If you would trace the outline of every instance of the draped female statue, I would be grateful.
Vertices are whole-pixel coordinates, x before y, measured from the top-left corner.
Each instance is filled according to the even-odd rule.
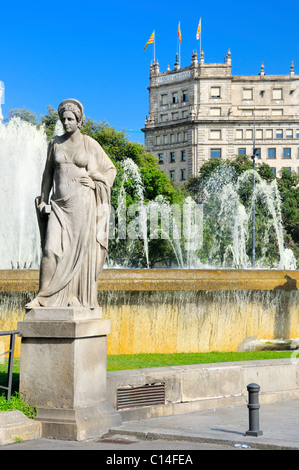
[[[105,261],[108,247],[109,216],[110,210],[110,190],[116,175],[115,167],[100,145],[92,138],[81,133],[80,129],[84,122],[84,108],[78,100],[68,99],[59,104],[58,113],[66,134],[54,137],[49,143],[47,157],[41,185],[41,196],[37,199],[36,206],[41,236],[42,253],[39,291],[36,298],[26,306],[27,309],[36,307],[71,306],[97,307],[97,280]]]

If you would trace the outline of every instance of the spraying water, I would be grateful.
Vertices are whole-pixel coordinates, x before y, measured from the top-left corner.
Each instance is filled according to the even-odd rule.
[[[118,199],[118,205],[117,210],[120,230],[119,233],[119,238],[124,238],[128,237],[128,240],[132,242],[128,244],[128,251],[137,238],[141,238],[143,241],[147,267],[149,267],[148,238],[147,231],[147,207],[144,200],[144,187],[139,169],[132,159],[126,159],[122,166],[123,174],[121,186]],[[134,187],[137,203],[127,208],[126,199],[126,183]],[[126,228],[126,215],[133,217],[133,219]]]
[[[14,118],[6,125],[0,123],[0,163],[2,176],[0,190],[0,238],[1,242],[0,251],[0,269],[17,268],[35,268],[39,265],[40,253],[40,241],[35,211],[35,197],[40,195],[41,176],[45,162],[47,149],[47,139],[43,128],[39,129],[35,126],[19,118]]]
[[[202,189],[203,199],[202,203],[198,204],[190,197],[186,198],[182,206],[172,205],[162,196],[158,196],[152,201],[145,203],[143,194],[144,190],[139,168],[128,158],[124,163],[124,174],[120,192],[119,205],[123,213],[126,190],[124,185],[130,178],[138,196],[139,232],[144,244],[145,255],[148,263],[150,258],[150,240],[160,237],[169,241],[175,255],[178,267],[187,269],[220,268],[248,269],[252,268],[249,254],[251,233],[251,217],[253,203],[261,211],[259,233],[259,253],[255,268],[296,269],[296,260],[292,251],[284,246],[282,217],[281,210],[281,200],[276,179],[269,183],[260,177],[258,173],[251,170],[246,171],[239,176],[230,166],[225,165],[216,170],[205,183]],[[273,245],[277,247],[275,253],[269,254],[268,250],[270,237]],[[255,175],[255,186],[252,192],[252,180]]]
[[[246,171],[239,176],[228,166],[224,165],[217,169],[205,183],[202,189],[202,201],[200,205],[188,196],[182,206],[172,205],[162,196],[158,196],[154,201],[145,201],[145,190],[140,171],[136,164],[130,159],[126,159],[122,166],[122,179],[119,193],[117,210],[119,228],[118,239],[127,239],[125,267],[129,267],[136,252],[133,248],[137,239],[142,240],[146,265],[150,266],[150,241],[158,236],[168,240],[175,255],[177,267],[190,269],[217,268],[250,269],[251,265],[249,255],[252,205],[263,208],[265,216],[261,218],[263,225],[258,231],[260,253],[256,263],[256,268],[296,269],[296,261],[292,251],[284,247],[281,201],[276,180],[269,184],[255,172],[255,188],[245,204],[243,196],[245,187],[252,189],[253,170]],[[0,163],[3,177],[0,188],[0,269],[19,268],[38,268],[40,257],[40,240],[33,199],[40,194],[40,185],[47,152],[47,139],[43,128],[38,128],[18,118],[14,118],[6,125],[0,123]],[[269,240],[276,240],[277,254],[269,256]],[[134,194],[134,204],[127,206],[127,193],[129,188]],[[55,130],[55,135],[60,135],[63,130],[59,120]]]

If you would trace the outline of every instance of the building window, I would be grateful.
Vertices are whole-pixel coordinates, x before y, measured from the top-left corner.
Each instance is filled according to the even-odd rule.
[[[246,100],[252,100],[253,98],[253,89],[243,89],[243,99]]]
[[[170,172],[170,178],[171,180],[175,180],[175,171],[173,170],[171,171]]]
[[[238,151],[238,156],[246,155],[246,149],[244,148],[239,148]]]
[[[185,150],[182,150],[181,153],[181,161],[186,161],[186,154]]]
[[[211,87],[211,97],[214,98],[220,98],[221,96],[221,91],[220,87],[213,86],[215,87]]]
[[[272,129],[268,129],[266,130],[266,134],[265,138],[268,139],[273,139],[273,131]]]
[[[188,110],[183,110],[182,113],[182,118],[187,118],[188,116]]]
[[[176,162],[175,161],[175,152],[170,152],[170,163]]]
[[[299,130],[296,130],[296,138],[299,138]]]
[[[280,88],[277,88],[273,89],[273,91],[272,96],[273,100],[282,100],[282,89]]]
[[[188,131],[184,131],[183,135],[184,141],[187,141],[188,139]]]
[[[243,115],[246,116],[253,116],[253,110],[251,109],[244,109],[243,111]]]
[[[174,143],[174,134],[170,134],[170,143]]]
[[[168,121],[168,114],[161,114],[161,122],[165,122]]]
[[[217,140],[221,139],[221,130],[211,130],[210,133],[210,139]]]
[[[177,120],[179,117],[179,113],[178,112],[174,112],[173,114],[172,112],[172,120]]]
[[[168,99],[168,98],[167,94],[163,94],[162,96],[161,94],[161,105],[167,105]]]
[[[163,135],[163,144],[167,144],[168,142],[168,135]]]
[[[164,162],[164,154],[162,153],[160,153],[158,154],[159,164],[163,164]]]
[[[283,137],[283,133],[282,129],[277,129],[276,132],[276,138],[278,138],[282,139]]]
[[[210,115],[213,116],[220,116],[221,114],[221,108],[210,108]]]
[[[283,167],[282,170],[287,172],[290,173],[291,173],[291,167]]]
[[[256,129],[255,133],[256,135],[256,139],[263,139],[263,130],[261,129]]]
[[[188,94],[187,90],[183,90],[182,94],[182,98],[183,102],[187,102],[188,100]]]
[[[276,168],[274,167],[270,167],[271,170],[274,176],[276,176]]]
[[[175,92],[173,93],[172,94],[172,103],[174,104],[178,103],[178,94],[179,93]]]
[[[255,154],[256,158],[261,159],[261,148],[256,148],[255,150]]]
[[[156,145],[160,145],[160,140],[161,142],[160,136],[156,136]]]
[[[245,134],[245,138],[247,139],[251,139],[252,141],[253,137],[253,130],[251,129],[247,129]]]
[[[286,138],[288,139],[292,139],[293,137],[293,130],[291,129],[287,129],[286,132]]]
[[[182,181],[186,180],[186,170],[185,169],[181,169],[181,179]]]
[[[241,139],[242,141],[243,137],[243,130],[241,129],[237,129],[236,132],[236,139]]]
[[[283,158],[287,159],[291,158],[291,148],[284,148],[283,151]]]
[[[268,148],[268,158],[271,159],[275,159],[276,157],[276,148]]]
[[[221,149],[211,149],[211,158],[221,158]]]

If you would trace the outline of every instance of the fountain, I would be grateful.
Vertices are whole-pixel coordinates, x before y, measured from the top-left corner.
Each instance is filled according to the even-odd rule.
[[[203,194],[203,200],[199,205],[190,197],[186,197],[182,206],[172,205],[161,195],[156,197],[153,201],[145,202],[143,185],[139,169],[132,160],[128,159],[123,163],[123,176],[118,201],[118,223],[122,228],[118,230],[118,234],[122,233],[124,238],[128,237],[129,245],[137,238],[143,239],[144,253],[148,267],[150,258],[150,241],[160,237],[168,240],[175,254],[178,267],[186,269],[213,269],[218,268],[251,269],[251,263],[248,253],[248,241],[250,237],[250,222],[253,204],[261,209],[265,215],[265,221],[259,231],[261,249],[259,258],[256,262],[256,268],[296,269],[296,260],[292,250],[284,246],[282,217],[281,212],[281,200],[276,180],[268,183],[252,170],[248,170],[238,177],[232,168],[225,165],[214,172],[206,182],[202,190]],[[126,196],[125,185],[129,180],[137,195],[137,201],[130,207],[126,208]],[[267,255],[270,235],[275,238],[277,247],[276,259],[272,260]],[[255,178],[255,187],[246,204],[241,197],[244,187],[252,188],[253,174]],[[135,215],[134,221],[129,223],[127,232],[125,225],[126,215]]]
[[[103,318],[111,318],[112,334],[108,339],[108,354],[146,352],[201,352],[213,350],[227,351],[241,349],[248,339],[299,338],[298,288],[299,274],[293,253],[284,247],[280,197],[276,182],[268,184],[255,172],[255,190],[245,202],[242,196],[246,187],[251,187],[252,171],[247,171],[237,178],[228,167],[215,172],[206,182],[200,204],[188,197],[181,206],[171,205],[162,195],[149,202],[144,199],[143,185],[139,170],[133,161],[127,159],[123,165],[117,208],[112,213],[117,219],[117,229],[112,235],[125,243],[126,252],[128,256],[126,268],[130,268],[129,260],[136,240],[142,241],[145,264],[149,268],[151,255],[151,241],[160,238],[168,241],[175,255],[176,265],[171,269],[121,269],[111,269],[114,261],[110,259],[98,282],[99,301],[103,308]],[[24,305],[33,298],[38,286],[38,270],[40,249],[38,228],[34,211],[34,199],[40,192],[40,182],[46,156],[47,140],[44,130],[14,118],[6,125],[0,124],[0,160],[5,178],[0,189],[1,238],[0,253],[0,288],[1,292],[0,330],[14,329],[18,321],[24,317]],[[253,202],[267,213],[258,235],[261,236],[259,256],[256,260],[256,269],[252,269],[248,252],[252,206]],[[132,184],[136,202],[128,208],[126,190]],[[277,245],[275,256],[270,258],[268,252],[269,240],[274,237]],[[126,226],[128,215],[131,222]]]
[[[160,237],[168,240],[175,254],[177,267],[187,269],[211,269],[220,268],[249,269],[251,265],[248,250],[252,205],[260,206],[266,215],[266,222],[259,232],[261,249],[260,257],[255,264],[259,268],[296,269],[296,261],[291,250],[284,247],[281,202],[276,180],[268,184],[255,172],[255,188],[245,204],[241,197],[245,188],[252,187],[253,170],[248,170],[238,177],[231,167],[224,165],[214,172],[202,188],[202,200],[200,205],[187,196],[182,206],[172,205],[163,197],[159,196],[153,201],[145,202],[143,182],[137,165],[130,159],[126,159],[122,166],[122,177],[118,197],[118,204],[112,213],[117,214],[118,222],[117,239],[126,241],[126,250],[129,254],[137,238],[142,240],[147,268],[150,264],[150,241]],[[18,118],[14,118],[6,125],[0,124],[0,157],[1,167],[5,175],[0,190],[1,241],[0,254],[0,269],[38,267],[40,255],[38,226],[33,208],[35,198],[40,192],[41,177],[46,157],[47,139],[43,128],[38,128]],[[277,246],[276,260],[268,260],[267,251],[271,230],[274,234]],[[134,193],[134,204],[126,205],[127,189],[131,187]],[[63,131],[59,120],[54,133],[60,135]],[[127,216],[132,219],[126,227]],[[126,266],[130,267],[128,260]]]
[[[123,176],[118,198],[118,206],[116,210],[118,217],[118,239],[126,239],[128,234],[128,253],[130,253],[130,249],[132,245],[137,238],[142,238],[147,267],[149,266],[148,242],[147,231],[147,210],[144,198],[144,190],[140,172],[136,164],[130,159],[126,159],[123,164]],[[134,191],[137,197],[137,204],[131,205],[127,210],[125,185],[129,181],[134,187]],[[134,219],[126,228],[126,215],[131,216],[135,216],[135,209],[138,213],[137,220],[137,227]]]
[[[0,188],[0,237],[1,241],[0,264],[0,269],[36,268],[39,264],[40,254],[39,232],[34,205],[35,198],[40,192],[41,178],[47,150],[47,139],[43,128],[39,129],[35,126],[19,118],[14,118],[6,125],[0,123],[0,154],[1,170],[3,175]]]

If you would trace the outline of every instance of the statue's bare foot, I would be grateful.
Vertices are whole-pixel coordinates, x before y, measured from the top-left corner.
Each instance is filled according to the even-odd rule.
[[[37,298],[33,299],[32,301],[25,305],[25,309],[31,309],[36,308],[41,306]]]
[[[82,306],[78,299],[74,296],[71,296],[73,297],[69,300],[68,305],[70,307],[80,307]]]

